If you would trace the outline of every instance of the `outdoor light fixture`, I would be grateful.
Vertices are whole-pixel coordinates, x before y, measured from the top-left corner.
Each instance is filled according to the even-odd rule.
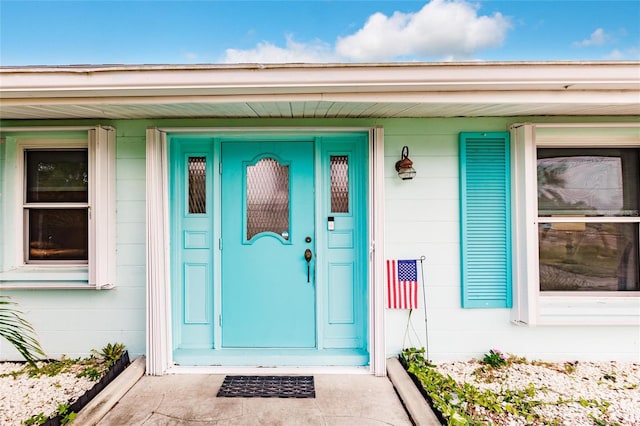
[[[413,162],[408,158],[409,150],[407,146],[402,147],[401,160],[396,162],[395,167],[399,177],[403,180],[410,180],[414,178],[417,173],[413,167]]]

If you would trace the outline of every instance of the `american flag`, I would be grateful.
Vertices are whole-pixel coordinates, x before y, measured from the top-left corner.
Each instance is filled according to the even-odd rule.
[[[416,309],[418,305],[417,260],[386,260],[387,272],[387,295],[388,293],[387,307],[391,309]]]

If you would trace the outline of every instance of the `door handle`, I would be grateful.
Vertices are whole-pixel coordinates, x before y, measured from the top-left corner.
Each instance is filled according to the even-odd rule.
[[[309,284],[310,280],[310,262],[312,258],[312,254],[311,250],[307,248],[304,253],[304,258],[307,263],[307,281]]]

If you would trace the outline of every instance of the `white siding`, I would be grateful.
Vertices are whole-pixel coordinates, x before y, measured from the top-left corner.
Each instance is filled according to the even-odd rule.
[[[14,299],[36,330],[47,356],[57,358],[63,355],[70,357],[87,356],[91,349],[100,349],[108,343],[119,342],[124,343],[132,356],[144,354],[145,325],[144,320],[145,299],[144,238],[144,199],[145,141],[144,134],[130,138],[117,133],[116,164],[117,175],[116,194],[117,222],[116,226],[117,252],[116,261],[117,267],[115,288],[110,290],[2,290],[2,294],[9,295]],[[0,339],[0,359],[20,359],[20,355],[5,341]],[[0,160],[3,166],[8,164]]]
[[[640,326],[557,326],[523,327],[510,323],[510,309],[462,309],[460,304],[458,134],[462,131],[506,131],[511,123],[542,120],[537,117],[503,118],[310,120],[281,121],[247,120],[232,123],[241,126],[368,126],[383,125],[385,133],[384,171],[385,215],[385,258],[426,258],[424,265],[428,314],[429,354],[434,361],[478,358],[492,347],[530,358],[558,359],[603,359],[638,360],[640,352]],[[49,356],[80,356],[111,341],[125,343],[133,355],[145,353],[145,129],[150,126],[230,126],[226,120],[176,120],[119,121],[111,123],[117,130],[116,196],[117,218],[117,262],[116,287],[112,290],[52,290],[2,291],[15,297],[38,332]],[[408,311],[385,310],[386,353],[390,357],[406,346],[425,346],[425,323],[422,308],[412,314],[415,333],[411,333],[412,340],[404,340]],[[393,168],[404,145],[408,145],[417,175],[412,181],[400,181]],[[16,358],[15,352],[0,340],[0,359]],[[556,117],[548,121],[589,121],[598,119]],[[638,117],[606,118],[610,121],[634,121]],[[0,167],[7,167],[6,161],[0,161]],[[3,198],[0,193],[0,209]]]
[[[550,360],[593,359],[609,360],[613,359],[638,361],[640,357],[640,326],[550,326],[530,327],[514,325],[510,320],[510,309],[462,309],[460,299],[460,261],[458,137],[460,131],[506,131],[511,123],[519,120],[489,119],[444,119],[396,120],[385,123],[385,218],[386,258],[410,259],[425,256],[424,266],[427,303],[427,321],[430,357],[435,361],[468,359],[472,357],[480,357],[490,349],[495,348],[532,359],[539,358]],[[425,322],[421,296],[418,304],[422,307],[412,313],[412,326],[406,339],[408,311],[386,310],[386,331],[387,355],[391,356],[409,346],[426,346]],[[417,177],[410,181],[402,181],[396,175],[394,165],[400,158],[402,145],[409,145],[411,159],[417,172]],[[629,303],[631,308],[640,306],[636,300]],[[598,315],[597,307],[593,307],[592,314]]]

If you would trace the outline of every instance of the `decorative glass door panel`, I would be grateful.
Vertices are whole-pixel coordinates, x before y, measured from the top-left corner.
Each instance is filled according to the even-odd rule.
[[[272,158],[262,158],[254,165],[247,165],[245,173],[246,177],[246,209],[247,224],[246,229],[247,235],[245,239],[249,240],[263,233],[271,233],[282,236],[284,240],[289,240],[289,201],[290,197],[289,190],[289,166],[279,164],[277,160]]]
[[[206,177],[206,157],[188,157],[188,213],[191,214],[206,214],[206,196],[207,192]]]
[[[331,204],[331,213],[349,213],[349,174],[348,161],[349,157],[346,155],[330,155],[330,182]]]

